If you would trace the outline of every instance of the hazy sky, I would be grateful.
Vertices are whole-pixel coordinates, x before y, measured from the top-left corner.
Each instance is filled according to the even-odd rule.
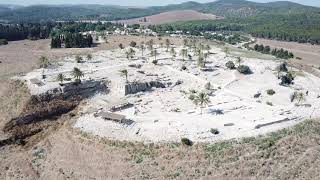
[[[132,6],[149,6],[158,5],[175,4],[188,1],[190,0],[68,0],[70,1],[62,0],[0,0],[0,4],[18,4],[22,5],[43,4],[94,4],[111,4],[115,5]],[[287,0],[290,1],[295,2],[303,4],[316,6],[320,6],[320,0]],[[277,1],[275,0],[253,0],[252,1],[260,2],[264,2]],[[193,1],[202,2],[211,2],[215,0],[195,0]]]

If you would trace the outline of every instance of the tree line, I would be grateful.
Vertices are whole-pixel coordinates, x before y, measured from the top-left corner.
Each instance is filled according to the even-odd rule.
[[[254,50],[261,53],[266,54],[270,54],[278,58],[285,59],[287,59],[294,58],[294,54],[293,53],[283,49],[284,48],[279,49],[275,48],[276,49],[271,49],[270,46],[267,45],[267,46],[255,44],[254,48],[252,49]]]
[[[83,35],[79,33],[67,33],[65,34],[52,37],[51,42],[51,48],[63,48],[61,47],[70,48],[81,48],[92,47],[93,43],[93,39],[91,35]]]
[[[50,22],[45,24],[10,24],[6,25],[0,24],[0,39],[5,39],[8,41],[12,41],[28,39],[34,40],[39,39],[45,39],[49,37],[53,26]]]

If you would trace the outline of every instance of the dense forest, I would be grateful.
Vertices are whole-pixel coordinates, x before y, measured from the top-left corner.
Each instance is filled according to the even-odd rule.
[[[0,23],[0,39],[5,39],[9,41],[21,40],[26,39],[34,39],[32,40],[39,39],[44,39],[49,37],[51,31],[54,26],[50,23],[40,24],[31,24],[27,23],[29,24],[25,24],[5,25],[1,25]]]
[[[40,39],[45,39],[69,33],[73,34],[88,31],[93,31],[114,30],[123,26],[119,24],[105,23],[106,24],[98,23],[77,23],[73,22],[59,23],[49,22],[47,23],[41,23],[43,24],[36,23],[14,24],[0,25],[0,39],[4,39],[8,41],[22,40],[27,39],[35,40]]]
[[[113,6],[95,5],[69,5],[49,6],[47,5],[10,8],[2,8],[0,12],[0,20],[14,24],[10,26],[0,25],[0,39],[17,40],[27,38],[47,38],[53,27],[49,22],[83,20],[112,20],[125,19],[150,15],[173,10],[179,10],[190,9],[205,13],[209,13],[225,17],[223,20],[181,22],[149,27],[157,32],[162,33],[169,31],[174,31],[181,30],[185,32],[189,32],[193,35],[200,35],[200,32],[208,31],[231,32],[245,32],[257,37],[287,41],[294,41],[303,43],[320,44],[320,8],[301,5],[296,3],[283,1],[266,3],[259,3],[242,0],[219,0],[214,2],[206,3],[189,2],[173,5],[149,7],[145,8],[137,8]],[[96,25],[91,24],[79,25],[75,23],[75,25],[70,25],[65,29],[60,27],[54,28],[52,32],[59,34],[66,31],[71,33],[90,30],[101,30],[111,28],[100,24]]]
[[[255,37],[280,40],[285,41],[293,41],[303,43],[320,44],[320,14],[315,14],[311,13],[309,14],[283,15],[263,15],[254,17],[244,18],[236,18],[214,21],[201,21],[179,22],[171,24],[167,24],[155,26],[150,26],[150,28],[157,32],[162,33],[169,31],[176,31],[181,30],[185,32],[189,32],[192,34],[196,34],[199,32],[210,31],[233,32],[239,32],[239,31],[248,33]]]

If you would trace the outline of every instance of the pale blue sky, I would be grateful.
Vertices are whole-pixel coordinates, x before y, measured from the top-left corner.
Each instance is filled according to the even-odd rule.
[[[17,4],[22,5],[43,4],[110,4],[114,5],[131,6],[149,6],[160,5],[173,4],[177,4],[182,2],[189,1],[190,0],[68,0],[70,1],[62,0],[0,0],[0,4]],[[288,0],[290,1],[299,3],[307,5],[318,6],[320,6],[320,0]],[[260,2],[264,2],[277,1],[275,0],[253,0],[252,1]],[[211,2],[215,0],[195,0],[193,1],[202,2]]]

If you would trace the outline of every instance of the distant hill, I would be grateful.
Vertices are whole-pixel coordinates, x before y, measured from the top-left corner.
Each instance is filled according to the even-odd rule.
[[[125,20],[114,21],[114,22],[119,23],[133,25],[131,24],[151,25],[155,25],[169,23],[186,21],[199,20],[214,20],[223,19],[223,17],[212,15],[214,14],[207,14],[198,12],[194,10],[172,10],[174,11],[170,11],[161,13],[154,15],[138,18],[131,19]]]
[[[10,8],[7,6],[0,6],[0,18],[14,22],[21,21],[35,22],[53,20],[118,20],[129,19],[153,15],[165,12],[179,10],[193,10],[204,13],[208,13],[229,18],[246,18],[248,17],[266,14],[293,14],[306,12],[310,13],[311,12],[320,13],[320,8],[306,6],[295,3],[284,1],[265,3],[259,3],[242,0],[218,0],[218,1],[207,3],[188,2],[180,4],[173,4],[165,6],[156,6],[145,8],[138,8],[114,6],[98,5],[59,5],[55,6],[49,5],[42,5],[14,8]]]

